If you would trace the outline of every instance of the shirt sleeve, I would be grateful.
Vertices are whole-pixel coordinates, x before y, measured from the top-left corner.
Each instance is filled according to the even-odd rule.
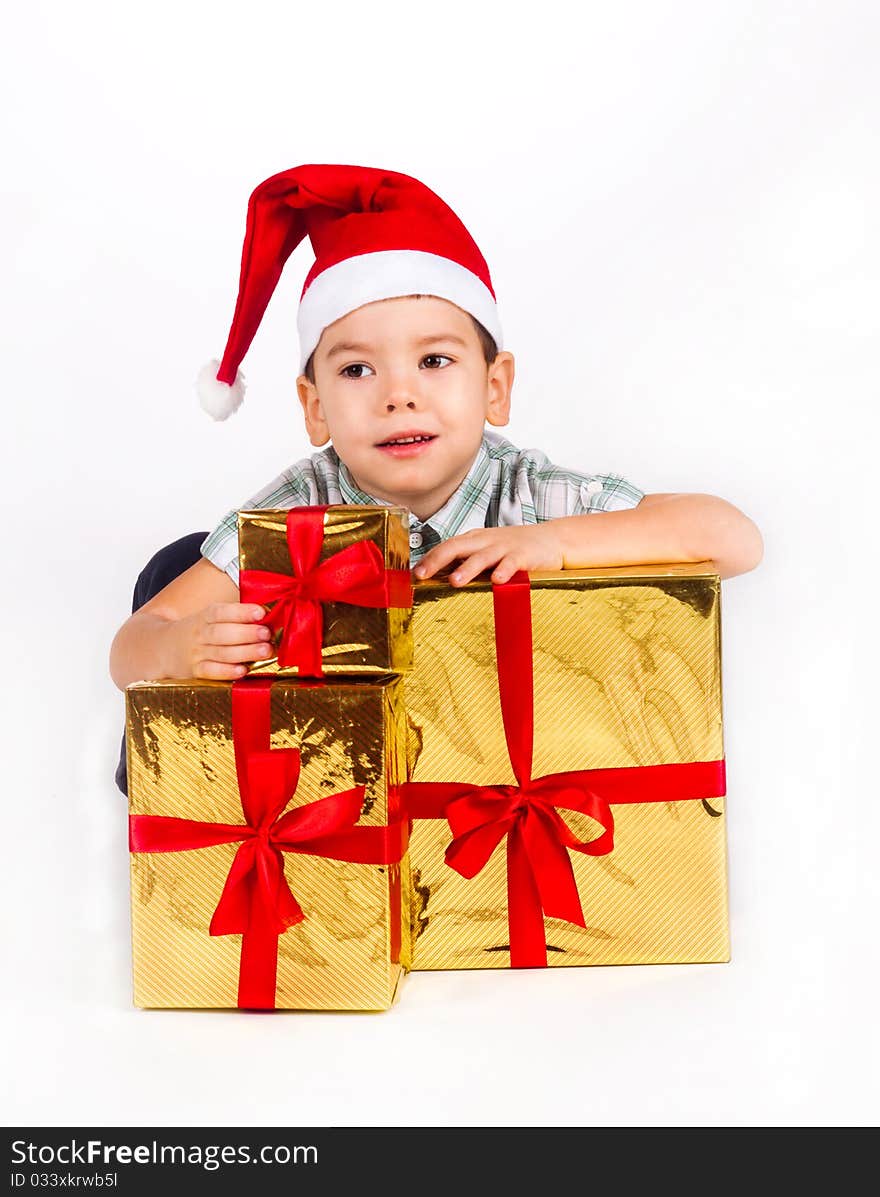
[[[573,515],[623,510],[637,506],[646,493],[622,476],[614,473],[586,473],[553,464],[541,450],[527,450],[521,455],[519,475],[526,480],[538,522]]]
[[[237,586],[239,582],[238,531],[238,511],[266,508],[288,509],[295,506],[310,505],[316,503],[310,460],[306,459],[284,471],[239,507],[228,512],[200,546],[201,555],[225,572]]]
[[[578,484],[576,497],[570,514],[580,514],[626,510],[637,506],[646,493],[619,474],[598,474],[588,476]]]

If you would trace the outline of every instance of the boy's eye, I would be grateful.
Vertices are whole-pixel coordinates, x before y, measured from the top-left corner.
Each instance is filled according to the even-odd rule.
[[[345,377],[352,379],[359,379],[366,376],[365,371],[373,372],[370,367],[363,363],[353,363],[341,369],[340,374]],[[451,358],[445,355],[431,354],[425,356],[422,360],[422,364],[427,364],[429,369],[443,368],[437,364],[444,361],[451,362]],[[350,373],[350,371],[358,371],[358,373]]]

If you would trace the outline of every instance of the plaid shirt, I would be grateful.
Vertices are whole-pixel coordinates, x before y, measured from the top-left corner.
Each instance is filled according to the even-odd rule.
[[[415,565],[435,544],[469,530],[485,527],[530,525],[565,516],[628,509],[638,504],[645,493],[617,474],[586,474],[553,465],[541,450],[520,450],[497,433],[487,429],[471,470],[444,506],[424,522],[410,514],[411,565]],[[387,502],[367,495],[357,485],[332,446],[293,464],[241,506],[242,510],[335,504],[381,504]],[[237,530],[238,508],[229,512],[201,546],[201,554],[239,583]]]

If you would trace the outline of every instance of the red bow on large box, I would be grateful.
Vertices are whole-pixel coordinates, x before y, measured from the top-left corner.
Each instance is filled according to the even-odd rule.
[[[237,776],[245,824],[225,824],[154,815],[130,815],[130,848],[132,852],[175,852],[240,841],[208,930],[211,935],[242,934],[242,942],[237,1002],[241,1008],[275,1008],[278,937],[305,917],[286,880],[282,853],[300,853],[349,862],[385,865],[400,861],[407,847],[406,821],[379,827],[356,827],[364,799],[364,786],[358,786],[283,813],[293,796],[299,779],[300,755],[297,749],[270,749],[270,703],[273,678],[244,678],[232,683],[232,726]]]
[[[250,569],[240,572],[240,601],[274,605],[261,622],[282,634],[277,661],[282,668],[296,667],[301,676],[323,676],[322,659],[323,622],[321,603],[344,603],[372,608],[412,606],[412,585],[409,570],[386,569],[382,554],[373,541],[358,541],[318,562],[324,538],[324,516],[328,506],[294,507],[286,515],[286,531],[292,574]]]
[[[544,967],[547,961],[544,915],[559,918],[584,928],[585,920],[568,850],[595,856],[613,851],[613,804],[697,800],[725,794],[724,760],[638,767],[578,770],[532,778],[533,724],[533,674],[530,587],[527,573],[519,572],[507,583],[493,586],[498,685],[505,735],[516,785],[478,786],[467,783],[408,782],[403,788],[405,809],[411,818],[447,818],[453,837],[445,855],[446,862],[467,879],[479,873],[502,840],[506,840],[509,937],[511,967]],[[578,840],[556,808],[586,813],[600,824],[603,833],[591,841]]]

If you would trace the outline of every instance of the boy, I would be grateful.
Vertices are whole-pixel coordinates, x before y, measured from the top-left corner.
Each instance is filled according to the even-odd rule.
[[[250,197],[238,301],[224,357],[200,375],[202,402],[215,418],[226,418],[242,402],[243,384],[239,370],[288,256],[307,233],[317,254],[303,289],[298,315],[302,370],[296,385],[310,441],[315,446],[333,445],[292,466],[242,506],[246,508],[377,501],[409,508],[414,576],[422,579],[455,564],[450,583],[462,586],[483,570],[502,583],[516,571],[712,559],[722,578],[752,570],[762,558],[761,534],[750,519],[723,499],[703,494],[646,494],[617,475],[585,475],[553,466],[540,451],[520,451],[486,427],[507,424],[514,373],[514,356],[504,350],[488,266],[461,221],[437,195],[409,176],[362,167],[312,165],[286,171],[263,182]],[[232,680],[246,673],[248,663],[271,655],[263,607],[239,603],[235,512],[230,512],[201,546],[201,558],[156,592],[122,625],[111,647],[110,671],[120,690],[135,680],[186,677]]]

